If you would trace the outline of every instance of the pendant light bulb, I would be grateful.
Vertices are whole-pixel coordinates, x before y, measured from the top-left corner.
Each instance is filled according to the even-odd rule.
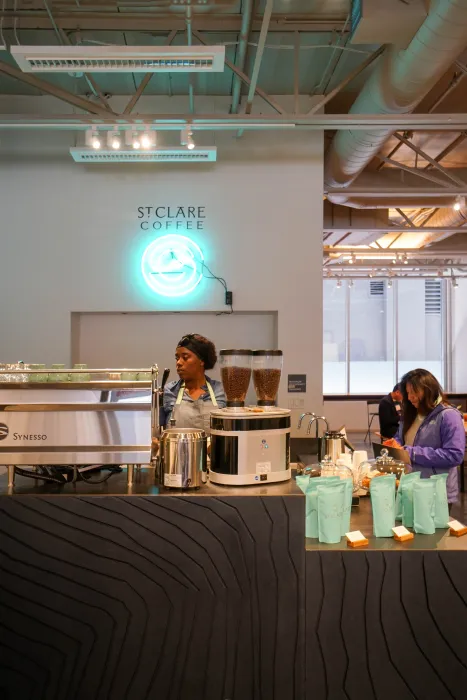
[[[188,150],[192,150],[195,148],[195,144],[193,138],[193,133],[190,127],[187,127],[182,130],[181,135],[181,145],[186,145],[186,146]]]
[[[138,132],[134,131],[132,137],[132,143],[133,149],[138,150],[141,146],[141,142]]]
[[[141,147],[144,149],[150,149],[153,144],[152,143],[151,132],[147,130],[143,134],[141,138]]]
[[[112,130],[114,131],[108,132],[108,140],[107,142],[113,150],[119,150],[121,147],[121,139],[120,132],[116,129]]]
[[[100,149],[101,145],[101,142],[97,130],[93,130],[91,133],[91,146],[96,150]]]
[[[453,208],[456,211],[460,211],[464,206],[465,208],[465,197],[457,194]]]

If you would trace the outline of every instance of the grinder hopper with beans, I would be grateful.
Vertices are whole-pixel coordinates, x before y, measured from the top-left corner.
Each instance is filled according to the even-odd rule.
[[[210,480],[214,483],[233,486],[262,484],[288,480],[291,476],[290,465],[290,410],[275,407],[281,377],[283,357],[281,350],[244,350],[226,349],[219,352],[222,379],[228,407],[211,412],[211,459]],[[244,407],[252,374],[257,397],[257,406]]]

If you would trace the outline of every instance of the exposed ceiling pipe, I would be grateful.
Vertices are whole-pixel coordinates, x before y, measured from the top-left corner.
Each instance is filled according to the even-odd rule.
[[[411,112],[448,69],[467,44],[467,0],[438,0],[432,3],[429,14],[406,50],[402,51],[388,47],[350,110],[351,114],[406,114]],[[325,168],[325,186],[330,187],[347,187],[380,150],[393,131],[384,129],[343,131],[336,134],[326,155]]]
[[[464,204],[458,211],[453,208],[440,208],[430,219],[430,226],[437,227],[455,227],[467,224],[467,206]],[[430,243],[438,242],[453,235],[451,232],[441,232],[443,233],[433,234],[429,236]]]

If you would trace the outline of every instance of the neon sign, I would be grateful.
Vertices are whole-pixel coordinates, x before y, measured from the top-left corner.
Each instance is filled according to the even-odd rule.
[[[169,297],[177,297],[186,295],[193,291],[202,279],[202,265],[204,258],[202,251],[197,244],[187,237],[175,234],[170,234],[158,238],[151,242],[145,250],[142,257],[141,268],[144,279],[149,287],[158,294]]]

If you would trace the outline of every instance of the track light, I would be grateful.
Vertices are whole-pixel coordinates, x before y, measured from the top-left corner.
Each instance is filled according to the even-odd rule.
[[[348,282],[348,287],[351,288],[354,286],[354,282],[351,278]]]
[[[465,207],[465,197],[457,194],[453,208],[456,211],[460,211],[461,209]]]
[[[147,130],[142,134],[141,139],[141,145],[143,149],[149,149],[155,145],[155,140],[152,133],[148,130]]]
[[[121,147],[121,136],[119,131],[115,127],[115,129],[107,133],[107,144],[113,149],[118,151]]]
[[[356,260],[356,257],[354,253],[352,253],[348,261],[348,264],[355,264]]]
[[[86,131],[85,138],[86,145],[91,147],[97,150],[101,148],[101,140],[98,132],[96,128],[92,128],[91,130]]]
[[[404,265],[408,265],[408,258],[407,254],[404,254],[403,259],[403,263]]]
[[[187,127],[181,131],[181,145],[186,145],[186,146],[189,150],[193,150],[195,148],[195,144],[193,138],[193,133],[190,127]]]
[[[137,131],[133,131],[132,136],[132,145],[133,149],[138,150],[141,146],[141,140],[139,135]]]
[[[459,283],[458,281],[454,276],[452,279],[452,286],[453,288],[457,288],[459,287]]]
[[[390,279],[387,281],[387,285],[388,289],[391,289],[393,286],[393,281],[394,280]]]
[[[338,289],[342,287],[342,280],[340,279],[338,279],[336,283],[336,288],[338,288]]]

